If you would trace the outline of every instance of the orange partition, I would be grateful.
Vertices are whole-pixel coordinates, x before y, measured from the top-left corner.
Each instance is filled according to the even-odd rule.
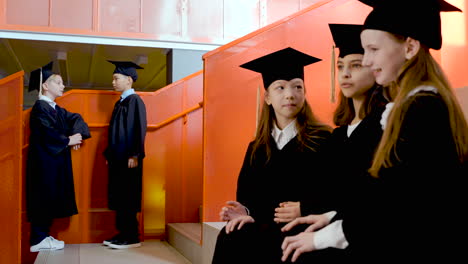
[[[256,122],[257,104],[261,104],[263,89],[261,76],[253,72],[240,68],[239,65],[258,57],[289,46],[322,59],[321,62],[305,67],[305,82],[307,98],[313,110],[322,121],[331,124],[332,114],[335,105],[331,100],[331,62],[331,53],[333,42],[327,23],[362,23],[370,10],[368,6],[354,0],[324,0],[317,3],[306,9],[208,53],[204,57],[205,91],[204,150],[204,221],[219,221],[218,212],[225,201],[235,199],[235,192],[237,184],[237,179],[248,144],[254,137]]]
[[[457,89],[468,85],[468,76],[466,73],[466,63],[468,60],[468,0],[450,0],[449,2],[463,10],[463,12],[452,12],[442,13],[442,23],[443,43],[443,47],[441,50],[441,60],[440,62],[453,87]]]
[[[0,210],[3,214],[0,218],[0,226],[3,227],[2,238],[0,241],[0,263],[20,263],[21,241],[21,227],[20,214],[21,194],[20,190],[22,185],[21,173],[22,169],[21,163],[22,129],[22,100],[23,96],[22,92],[24,72],[21,71],[0,80],[0,110],[0,170],[2,173],[2,182],[0,185]]]
[[[199,222],[199,211],[202,201],[202,122],[203,112],[202,107],[203,75],[201,71],[155,92],[138,92],[146,104],[148,124],[145,145],[146,153],[143,172],[143,211],[140,215],[141,233],[147,236],[162,236],[165,231],[165,224],[172,222]],[[107,144],[107,130],[114,103],[118,100],[120,93],[109,91],[83,90],[71,90],[55,101],[70,112],[76,112],[81,114],[90,127],[92,138],[86,140],[78,151],[72,151],[72,158],[76,197],[79,214],[70,218],[56,219],[51,232],[53,236],[70,243],[82,243],[99,242],[115,233],[114,212],[107,209],[107,167],[102,153]],[[29,227],[26,221],[25,202],[22,204],[22,218],[25,223],[22,232],[22,238],[25,249],[29,249]],[[29,119],[30,109],[23,112],[24,124],[24,142],[23,153],[27,154],[27,142],[29,142]],[[12,177],[20,174],[12,172]],[[23,257],[29,254],[24,250]],[[24,166],[26,158],[22,160]]]

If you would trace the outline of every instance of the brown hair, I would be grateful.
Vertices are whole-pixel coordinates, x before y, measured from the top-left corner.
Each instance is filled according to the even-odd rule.
[[[383,108],[388,101],[385,97],[383,87],[376,84],[365,93],[365,98],[361,108],[358,114],[359,118],[363,119],[369,114],[373,111],[378,108]],[[333,120],[334,124],[337,126],[349,125],[356,116],[355,110],[352,98],[346,98],[341,90],[339,96],[339,100],[338,105],[334,111]]]
[[[449,115],[449,120],[453,139],[460,162],[465,162],[468,158],[468,126],[461,108],[441,68],[431,55],[428,48],[422,44],[417,54],[405,63],[400,71],[396,80],[392,85],[393,89],[398,92],[395,97],[393,109],[388,118],[387,125],[383,134],[382,139],[379,145],[371,167],[369,171],[374,177],[378,177],[378,174],[381,168],[391,167],[398,158],[396,154],[396,147],[399,136],[404,115],[415,96],[407,98],[410,91],[421,85],[430,85],[437,88],[442,99],[447,107]]]
[[[316,151],[319,144],[318,141],[324,137],[325,132],[331,132],[331,127],[321,122],[315,117],[310,106],[306,99],[302,108],[296,116],[296,123],[298,132],[297,137],[302,150],[308,149]],[[255,140],[254,140],[252,153],[250,161],[252,163],[255,157],[255,153],[261,148],[265,149],[267,158],[265,164],[269,161],[272,151],[270,144],[271,136],[271,132],[273,128],[273,125],[276,120],[274,109],[264,101],[260,117],[257,128]]]

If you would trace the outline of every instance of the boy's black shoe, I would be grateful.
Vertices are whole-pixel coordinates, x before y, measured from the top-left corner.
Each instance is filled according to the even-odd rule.
[[[124,249],[140,247],[141,245],[139,239],[135,239],[131,240],[118,240],[111,243],[109,245],[110,248],[119,249]]]
[[[107,239],[103,241],[103,245],[108,246],[113,243],[118,241],[120,236],[120,234],[118,234],[113,237],[109,239]]]

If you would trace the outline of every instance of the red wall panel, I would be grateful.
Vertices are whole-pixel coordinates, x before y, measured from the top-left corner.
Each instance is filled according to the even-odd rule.
[[[141,0],[99,0],[99,28],[101,31],[124,32],[141,32]]]
[[[6,23],[14,25],[20,25],[43,26],[49,26],[49,0],[37,0],[33,1],[29,0],[6,0]]]
[[[173,1],[144,0],[143,0],[142,1],[142,15],[143,19],[142,24],[142,31],[145,33],[163,35],[168,35],[181,36],[182,32],[181,7],[180,1],[173,0]]]
[[[93,22],[93,0],[82,0],[78,1],[72,0],[51,0],[51,26],[55,27],[64,28],[71,28],[92,30]]]

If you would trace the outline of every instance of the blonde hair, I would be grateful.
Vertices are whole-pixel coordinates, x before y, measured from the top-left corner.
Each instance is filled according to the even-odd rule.
[[[331,132],[331,127],[319,121],[314,115],[310,106],[306,99],[303,106],[296,117],[297,135],[297,139],[299,142],[301,150],[309,149],[313,151],[317,151],[317,147],[320,145],[319,141],[324,138],[324,132]],[[268,105],[264,100],[261,113],[258,123],[255,140],[254,140],[252,152],[250,159],[251,165],[255,157],[256,152],[261,148],[265,150],[267,159],[266,157],[265,163],[267,163],[271,156],[272,150],[270,146],[271,134],[276,117],[273,107],[274,106]]]
[[[50,76],[48,78],[45,82],[41,82],[43,81],[42,79],[42,75],[41,73],[40,82],[40,87],[38,96],[39,98],[42,94],[43,96],[43,91],[42,87],[45,83],[49,84],[53,79],[54,81],[56,77],[60,75],[58,74],[53,74]]]
[[[396,149],[404,116],[409,106],[416,96],[408,98],[408,94],[415,88],[422,85],[429,85],[436,88],[447,108],[449,116],[449,121],[453,140],[459,160],[462,163],[468,160],[468,126],[461,108],[441,68],[433,58],[426,46],[421,45],[418,53],[404,64],[391,88],[396,92],[393,109],[389,116],[382,138],[377,150],[371,167],[369,171],[374,177],[378,177],[380,169],[393,166],[395,162],[399,160]]]

